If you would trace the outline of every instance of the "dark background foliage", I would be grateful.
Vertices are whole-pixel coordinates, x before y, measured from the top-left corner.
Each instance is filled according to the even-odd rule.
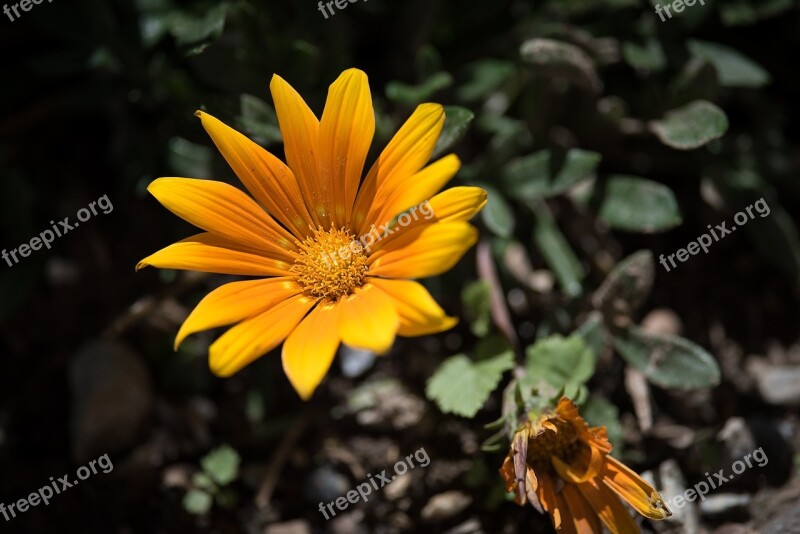
[[[496,472],[503,455],[478,450],[489,433],[481,426],[500,416],[500,391],[494,392],[472,420],[445,413],[425,396],[426,382],[445,358],[459,352],[480,358],[481,341],[511,329],[521,348],[554,333],[568,334],[585,321],[593,293],[620,260],[640,249],[669,255],[763,196],[772,212],[668,273],[656,263],[652,294],[643,294],[644,304],[604,320],[611,332],[627,320],[684,337],[711,353],[722,371],[717,383],[684,393],[644,379],[608,347],[597,354],[596,375],[586,385],[596,418],[617,431],[619,452],[637,470],[662,468],[672,458],[690,486],[714,466],[727,466],[743,452],[762,445],[771,462],[719,491],[745,500],[716,502],[697,511],[704,528],[743,528],[779,532],[775,517],[791,524],[800,488],[793,473],[800,367],[798,325],[800,117],[797,61],[799,10],[791,0],[707,0],[662,23],[647,1],[356,1],[326,20],[312,1],[208,2],[82,0],[36,4],[16,22],[0,15],[3,79],[0,89],[0,247],[12,250],[105,194],[114,207],[12,266],[0,261],[0,502],[8,504],[107,452],[115,467],[9,521],[0,518],[3,532],[237,532],[550,531],[548,518],[509,503]],[[482,184],[493,199],[477,222],[499,275],[480,284],[474,251],[455,270],[426,284],[449,313],[465,318],[452,333],[400,341],[387,359],[343,354],[310,404],[301,403],[283,375],[277,353],[263,358],[232,379],[217,379],[207,370],[206,353],[215,333],[196,335],[176,354],[171,343],[181,321],[200,297],[229,278],[152,270],[133,272],[138,260],[193,231],[157,204],[145,188],[157,176],[179,176],[236,181],[192,113],[203,108],[283,156],[267,86],[273,73],[281,74],[320,114],[329,83],[351,65],[368,72],[378,121],[372,159],[419,102],[434,101],[473,112],[469,132],[451,147],[465,164],[454,184]],[[327,502],[423,446],[432,463],[328,523],[317,510],[319,500]],[[682,140],[657,136],[654,122],[698,99],[715,105],[709,120],[693,112],[676,120]],[[612,187],[618,174],[654,182],[663,201]],[[512,317],[507,324],[485,304],[490,291],[506,297]],[[568,186],[558,190],[551,178],[567,167],[574,173]],[[557,49],[520,53],[532,38]],[[691,518],[661,528],[693,532]],[[643,422],[642,403],[650,408],[650,426]],[[733,49],[708,51],[708,41]]]

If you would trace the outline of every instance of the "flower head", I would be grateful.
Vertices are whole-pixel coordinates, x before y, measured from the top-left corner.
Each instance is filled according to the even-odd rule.
[[[210,367],[217,375],[228,376],[283,343],[282,364],[291,384],[307,400],[327,373],[340,343],[385,354],[397,336],[420,336],[450,329],[457,320],[446,315],[423,286],[411,280],[437,275],[450,269],[477,240],[477,231],[467,221],[486,204],[486,193],[477,187],[458,187],[439,192],[460,167],[458,158],[450,154],[427,166],[446,118],[441,105],[421,104],[388,144],[362,180],[362,172],[376,125],[367,77],[361,70],[349,69],[331,85],[322,118],[318,119],[290,84],[275,74],[270,85],[284,142],[286,164],[255,143],[205,112],[196,113],[212,140],[252,197],[224,182],[183,178],[159,178],[147,188],[166,208],[205,231],[176,243],[141,260],[136,269],[147,266],[259,277],[223,285],[205,297],[184,322],[176,338],[176,347],[191,333],[236,323],[210,346]]]
[[[612,449],[604,427],[590,427],[581,417],[575,404],[563,396],[554,411],[543,415],[538,420],[525,422],[515,433],[509,453],[500,470],[508,492],[515,492],[515,501],[521,505],[529,502],[537,508],[548,512],[557,530],[567,532],[601,532],[601,522],[613,533],[639,533],[639,528],[622,503],[623,499],[643,516],[658,520],[667,518],[671,513],[658,493],[638,475],[609,454]]]

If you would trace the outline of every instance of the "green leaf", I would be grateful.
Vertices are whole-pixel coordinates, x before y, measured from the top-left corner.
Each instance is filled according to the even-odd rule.
[[[718,107],[712,103],[705,101],[699,100],[690,103],[678,109],[668,112],[662,120],[650,122],[650,128],[663,143],[673,148],[684,150],[696,149],[725,134],[728,128],[728,120],[726,114]]]
[[[238,475],[240,460],[238,453],[228,445],[224,445],[207,454],[201,461],[201,465],[203,470],[213,481],[222,486],[226,485],[235,480]]]
[[[632,325],[623,334],[614,336],[614,345],[618,353],[631,365],[637,368],[653,383],[661,387],[677,389],[690,389],[705,388],[717,385],[720,381],[720,371],[717,363],[712,356],[701,347],[683,337],[652,334]]]
[[[656,40],[650,37],[644,46],[631,42],[625,42],[622,48],[623,56],[628,64],[639,70],[648,71],[662,71],[666,65],[666,57],[660,43]]]
[[[595,359],[591,349],[587,347],[580,336],[575,335],[565,338],[559,335],[554,335],[538,341],[526,349],[526,382],[533,383],[542,380],[557,389],[564,388],[574,390],[589,380],[594,373],[595,365]]]
[[[206,146],[193,143],[181,137],[172,137],[168,144],[168,163],[178,176],[186,176],[196,178],[210,178],[212,174],[211,169],[211,165],[213,157],[213,152]]]
[[[457,95],[460,100],[471,102],[487,97],[507,80],[516,72],[516,68],[513,62],[504,60],[490,59],[482,59],[468,66],[470,74],[470,81],[461,85],[457,91]]]
[[[203,51],[207,46],[220,37],[224,29],[225,22],[230,4],[222,2],[200,14],[189,13],[184,11],[174,11],[168,19],[169,30],[175,39],[178,46],[186,51],[187,55],[194,55]]]
[[[464,309],[464,314],[465,318],[470,324],[472,333],[478,337],[486,336],[489,332],[491,324],[491,319],[490,315],[491,309],[490,299],[491,289],[490,285],[484,280],[478,280],[470,283],[462,290],[461,298]]]
[[[688,40],[688,48],[693,56],[707,60],[715,67],[718,73],[720,82],[723,86],[732,87],[746,87],[757,88],[767,84],[771,81],[770,74],[757,64],[732,48],[716,43],[697,40]]]
[[[526,41],[521,45],[520,52],[523,60],[537,67],[536,71],[549,75],[562,78],[594,92],[600,92],[602,88],[602,83],[595,70],[594,62],[587,53],[580,48],[572,44],[551,39],[536,38]]]
[[[204,491],[197,489],[191,489],[185,494],[183,501],[183,506],[187,513],[194,515],[204,515],[208,513],[213,503],[211,495]]]
[[[613,228],[632,232],[651,233],[668,230],[682,223],[682,219],[674,194],[668,187],[656,182],[635,176],[613,175],[608,180],[599,210],[599,217]]]
[[[551,154],[549,150],[544,150],[511,161],[505,168],[501,179],[504,189],[513,197],[528,201],[543,198],[547,198],[567,192],[580,181],[593,175],[601,159],[601,155],[595,152],[579,149],[570,149],[565,156],[563,164],[554,179],[551,175]]]
[[[445,122],[441,133],[434,150],[432,158],[435,158],[452,148],[467,132],[471,123],[474,118],[474,114],[469,110],[465,108],[457,106],[447,106],[444,108],[445,114]]]
[[[584,276],[583,268],[572,248],[549,213],[540,208],[533,207],[536,218],[533,233],[534,242],[548,265],[553,271],[563,292],[571,297],[579,296],[582,292],[581,282]]]
[[[421,84],[413,86],[397,81],[389,82],[386,87],[386,95],[389,100],[397,103],[409,105],[417,105],[429,99],[439,90],[449,87],[453,81],[452,77],[449,73],[440,71],[432,75]]]
[[[562,166],[548,190],[547,196],[553,196],[566,192],[579,182],[593,175],[602,158],[600,153],[575,148],[568,151]]]
[[[488,184],[482,183],[478,183],[477,185],[483,188],[487,191],[488,197],[487,204],[481,212],[481,217],[487,228],[496,234],[501,237],[510,237],[513,232],[515,224],[515,219],[513,211],[510,205],[506,202],[501,193]]]
[[[255,141],[260,144],[265,145],[281,142],[282,138],[281,132],[278,125],[277,116],[273,108],[268,104],[257,97],[247,94],[243,94],[240,98],[240,113],[239,122],[244,131]]]
[[[514,367],[513,353],[506,352],[493,358],[476,363],[470,360],[466,355],[460,354],[449,358],[442,364],[428,381],[426,389],[427,398],[434,401],[443,413],[452,413],[465,417],[473,417],[485,403],[491,393],[498,385],[504,372]]]
[[[600,358],[606,345],[606,330],[600,313],[596,311],[592,311],[584,322],[572,335],[579,336],[592,352],[596,361]]]

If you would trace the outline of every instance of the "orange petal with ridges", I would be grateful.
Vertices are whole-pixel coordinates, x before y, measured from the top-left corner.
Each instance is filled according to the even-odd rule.
[[[447,316],[444,311],[433,298],[425,287],[419,283],[411,280],[400,280],[369,277],[369,282],[373,284],[392,297],[399,316],[399,325],[397,335],[411,337],[434,334],[450,329],[459,321],[455,318]]]
[[[406,184],[408,179],[425,165],[430,158],[442,129],[445,117],[443,107],[438,104],[425,103],[419,106],[396,134],[380,155],[368,173],[360,189],[356,200],[352,218],[352,226],[359,235],[366,233],[369,227],[388,198],[400,187]]]
[[[339,333],[343,342],[351,347],[367,350],[380,354],[384,354],[390,350],[393,345],[399,322],[399,316],[392,298],[373,284],[369,283],[356,289],[352,295],[340,299],[337,304],[340,308],[339,327]]]
[[[286,160],[297,179],[306,207],[316,226],[320,225],[329,229],[331,221],[329,204],[332,196],[332,191],[325,189],[320,178],[318,165],[319,157],[318,139],[319,135],[319,121],[299,94],[282,78],[276,74],[272,79],[270,85],[280,129],[283,137]]]
[[[216,289],[204,297],[189,315],[182,325],[176,337],[174,345],[175,351],[186,337],[194,333],[239,322],[265,311],[295,295],[299,294],[301,290],[291,278],[282,277],[265,279],[240,281],[226,284]]]
[[[291,264],[281,259],[277,259],[248,247],[244,247],[227,239],[208,233],[201,233],[172,244],[141,260],[136,266],[136,270],[149,266],[166,269],[187,270],[223,274],[253,276],[290,276]]]
[[[438,223],[409,230],[377,254],[370,257],[369,275],[393,278],[423,278],[440,274],[452,268],[477,240],[478,236],[477,230],[467,223]]]
[[[294,232],[296,236],[303,237],[309,234],[309,226],[312,222],[304,203],[297,180],[289,167],[269,152],[242,134],[211,115],[197,110],[196,115],[201,119],[201,123],[224,158],[253,197],[270,213]]]
[[[316,302],[302,295],[297,295],[284,301],[261,314],[240,323],[230,329],[212,344],[209,349],[209,366],[216,375],[224,377],[230,376],[256,359],[278,346],[294,329]]]
[[[658,520],[668,517],[672,514],[656,490],[639,475],[622,463],[611,456],[607,456],[601,478],[604,484],[628,503],[641,514],[647,517]]]
[[[188,222],[204,230],[243,245],[267,251],[273,257],[284,259],[290,262],[294,260],[295,238],[272,219],[255,201],[238,189],[226,183],[208,180],[181,178],[158,178],[148,186],[148,191],[163,205],[172,212]]]
[[[319,130],[319,171],[323,188],[331,192],[334,227],[338,228],[346,225],[350,217],[367,156],[375,130],[375,120],[370,91],[366,74],[358,69],[347,69],[330,87]]]
[[[284,344],[282,355],[282,359],[284,371],[295,389],[303,400],[308,400],[321,382],[330,367],[340,343],[340,338],[338,330],[338,323],[340,308],[336,304],[326,303],[320,303],[289,336]]]

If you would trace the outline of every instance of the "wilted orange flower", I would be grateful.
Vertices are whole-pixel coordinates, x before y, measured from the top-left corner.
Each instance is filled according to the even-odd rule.
[[[450,269],[477,240],[477,230],[466,222],[486,204],[486,193],[477,187],[457,187],[438,193],[460,167],[459,159],[451,154],[427,166],[446,118],[441,105],[421,104],[381,153],[362,182],[362,172],[376,124],[366,74],[350,68],[331,85],[322,117],[318,119],[296,91],[276,74],[270,84],[284,144],[287,165],[251,140],[205,112],[196,113],[212,140],[253,198],[224,182],[183,178],[159,178],[147,188],[168,210],[205,231],[167,247],[142,260],[136,269],[148,266],[267,278],[227,283],[201,300],[178,332],[175,348],[191,333],[237,323],[211,345],[209,359],[212,372],[227,377],[283,342],[282,364],[289,379],[302,398],[308,399],[328,371],[340,343],[385,354],[397,336],[419,336],[450,329],[457,320],[446,315],[423,286],[412,280],[436,275]]]
[[[528,501],[537,508],[548,512],[557,530],[569,533],[602,532],[601,522],[613,533],[639,533],[639,528],[620,500],[626,501],[639,513],[651,519],[661,520],[671,515],[660,495],[637,474],[610,455],[613,446],[608,442],[605,427],[591,427],[581,418],[577,406],[566,397],[562,397],[554,412],[542,415],[537,421],[527,422],[515,432],[510,451],[500,470],[507,492],[515,492],[515,501],[521,505]]]

